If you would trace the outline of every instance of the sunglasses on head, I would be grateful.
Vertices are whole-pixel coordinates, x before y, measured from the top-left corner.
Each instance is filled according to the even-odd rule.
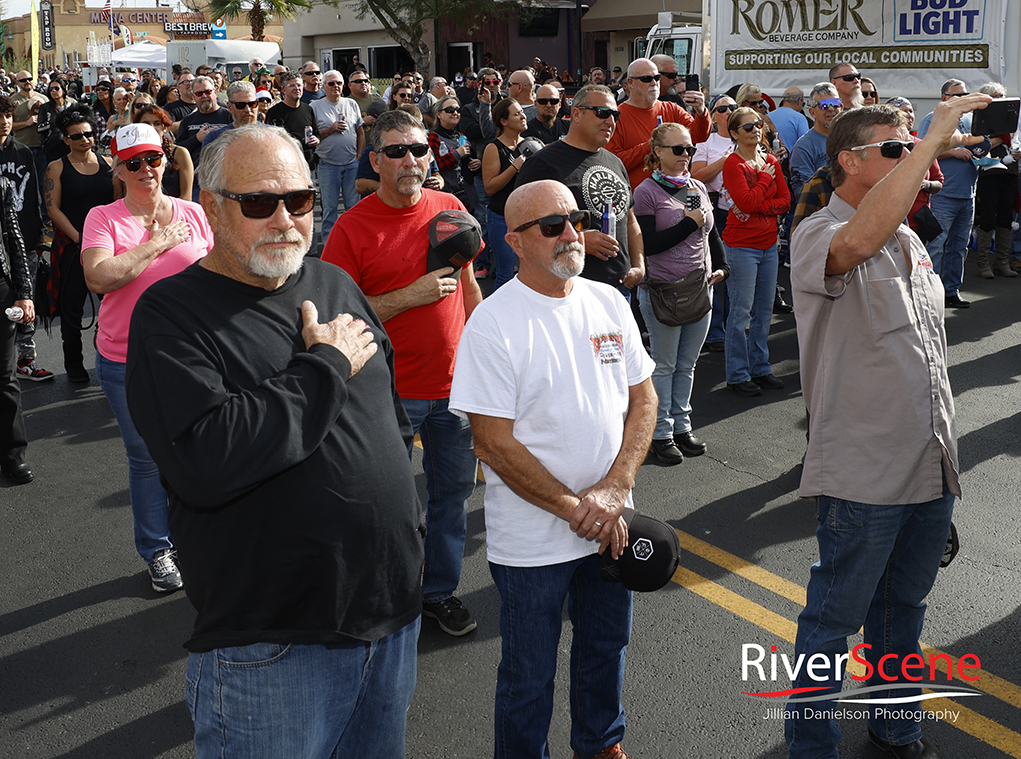
[[[449,114],[457,114],[461,113],[461,107],[455,107],[452,106],[441,109],[441,113],[442,112]]]
[[[123,161],[123,164],[128,171],[134,173],[139,171],[142,165],[143,161],[153,168],[161,166],[163,159],[163,154],[157,154],[145,157],[135,157]]]
[[[861,80],[862,76],[860,73],[856,73],[835,77],[832,80],[840,79],[846,82],[853,82],[857,80]]]
[[[614,121],[617,122],[620,117],[620,111],[604,106],[578,106],[579,109],[593,111],[598,119],[604,120],[612,116]]]
[[[555,105],[560,103],[560,98],[536,98],[536,103],[540,105]]]
[[[670,149],[675,156],[679,156],[686,154],[690,157],[694,156],[697,149],[694,145],[674,145],[672,146],[656,146],[658,147]]]
[[[94,135],[94,131],[84,131],[76,134],[68,135],[66,136],[72,141],[77,142],[83,139],[91,140]]]
[[[429,145],[426,143],[418,143],[416,144],[398,144],[383,146],[382,151],[388,158],[395,159],[401,159],[405,157],[410,150],[413,157],[420,158],[426,156],[429,151]]]
[[[588,210],[580,210],[566,214],[546,216],[526,223],[516,228],[514,232],[522,232],[530,227],[538,225],[542,236],[549,238],[555,238],[563,234],[568,221],[576,231],[581,232],[590,228],[591,214]]]
[[[231,103],[235,108],[242,109],[253,109],[258,107],[258,100],[253,101],[232,101]]]
[[[248,218],[261,219],[270,217],[276,212],[280,201],[284,202],[285,208],[290,215],[297,216],[305,215],[313,210],[316,194],[314,189],[304,189],[281,194],[255,192],[238,194],[218,189],[216,193],[229,199],[237,201],[240,205],[242,215]]]
[[[473,75],[469,75],[466,77],[464,77],[468,80],[474,81],[477,80],[477,76]]]
[[[827,99],[818,101],[816,107],[823,111],[834,109],[838,110],[842,110],[843,106],[841,101],[838,99]]]
[[[758,120],[760,121],[746,123],[738,126],[737,128],[749,133],[756,129],[762,129],[764,125],[764,121]]]
[[[848,149],[854,151],[863,150],[872,147],[879,147],[881,156],[891,159],[899,159],[904,150],[911,152],[914,146],[914,142],[890,140],[855,147]]]
[[[714,112],[718,114],[728,113],[734,111],[739,107],[735,104],[731,104],[729,105],[722,105],[714,107]]]
[[[631,77],[632,79],[646,83],[650,83],[654,81],[658,82],[660,78],[660,73],[655,75],[647,75],[641,76]]]

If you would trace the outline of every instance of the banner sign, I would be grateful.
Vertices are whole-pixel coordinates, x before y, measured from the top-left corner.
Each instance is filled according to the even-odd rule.
[[[41,30],[41,46],[43,50],[53,50],[55,46],[53,10],[53,6],[51,0],[43,0],[40,4]]]
[[[829,67],[846,60],[875,80],[883,93],[895,89],[932,91],[949,78],[1001,80],[1003,75],[1004,29],[1007,0],[712,0],[712,67],[718,92],[746,82],[758,82],[765,88],[769,78],[758,75],[765,70],[802,70],[797,83],[827,81]]]

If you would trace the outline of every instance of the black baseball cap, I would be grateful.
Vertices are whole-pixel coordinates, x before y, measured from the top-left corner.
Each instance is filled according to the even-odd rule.
[[[462,268],[476,257],[481,251],[482,246],[481,227],[477,219],[466,211],[460,210],[443,210],[431,220],[428,231],[430,244],[427,260],[428,272],[441,268],[452,267],[456,270]]]
[[[628,527],[628,545],[618,560],[614,560],[608,547],[603,554],[600,574],[603,579],[623,583],[628,590],[647,592],[658,590],[669,582],[680,563],[680,543],[676,531],[663,521],[631,509],[625,509],[623,515]]]

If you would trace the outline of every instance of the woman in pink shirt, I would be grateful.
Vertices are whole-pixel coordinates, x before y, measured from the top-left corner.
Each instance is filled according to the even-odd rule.
[[[131,420],[125,396],[125,373],[129,326],[134,305],[145,290],[155,282],[179,272],[205,255],[213,244],[213,236],[203,210],[197,204],[164,195],[161,188],[165,159],[159,134],[149,124],[131,124],[118,129],[111,146],[114,159],[113,172],[125,187],[125,198],[89,211],[81,238],[83,268],[89,289],[104,296],[99,310],[96,362],[97,378],[116,416],[129,460],[129,488],[135,527],[135,547],[148,565],[153,588],[160,593],[182,588],[168,525],[168,501],[156,466]]]

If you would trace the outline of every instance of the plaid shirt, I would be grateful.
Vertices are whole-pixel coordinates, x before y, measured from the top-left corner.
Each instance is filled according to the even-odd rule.
[[[812,177],[804,186],[798,197],[791,226],[791,235],[800,222],[826,206],[834,190],[830,180],[830,171],[828,164],[818,169]]]

